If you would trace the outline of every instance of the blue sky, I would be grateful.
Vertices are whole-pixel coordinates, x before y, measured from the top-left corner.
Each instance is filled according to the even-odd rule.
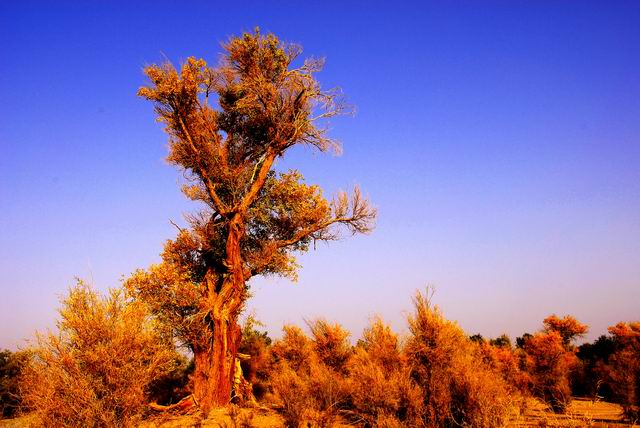
[[[277,168],[297,168],[329,194],[360,183],[380,211],[375,233],[322,246],[300,258],[303,267],[298,284],[276,279],[254,281],[250,307],[276,337],[284,323],[322,316],[341,322],[358,336],[370,317],[377,313],[402,331],[413,291],[435,285],[434,301],[469,333],[517,335],[538,329],[545,315],[570,313],[591,326],[591,339],[619,320],[639,319],[640,289],[640,3],[635,1],[310,2],[34,2],[0,2],[0,288],[0,347],[16,348],[37,329],[52,327],[58,298],[78,275],[102,290],[118,285],[122,276],[159,260],[162,243],[176,232],[168,222],[193,208],[179,193],[180,174],[164,163],[166,140],[149,104],[134,95],[144,81],[142,66],[168,58],[177,63],[192,54],[216,63],[222,40],[256,26],[304,46],[304,55],[327,57],[326,69],[318,77],[325,87],[340,85],[358,114],[333,121],[331,134],[343,143],[344,153],[339,158],[296,148]]]

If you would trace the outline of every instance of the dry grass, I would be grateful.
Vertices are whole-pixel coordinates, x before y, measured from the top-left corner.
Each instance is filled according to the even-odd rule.
[[[559,414],[555,413],[545,404],[541,401],[536,399],[529,399],[526,409],[522,414],[514,414],[509,420],[507,426],[516,428],[525,427],[592,427],[594,428],[635,427],[639,426],[624,421],[622,406],[613,403],[576,398],[575,397],[567,407],[564,414]]]

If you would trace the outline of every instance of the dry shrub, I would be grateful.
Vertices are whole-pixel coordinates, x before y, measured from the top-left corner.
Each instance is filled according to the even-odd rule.
[[[348,409],[347,413],[352,421],[367,426],[383,426],[387,427],[419,425],[422,411],[422,393],[410,376],[411,373],[406,359],[401,351],[397,335],[379,319],[375,319],[365,332],[348,364]]]
[[[38,335],[32,350],[33,357],[25,369],[21,381],[21,390],[24,402],[35,414],[39,426],[52,427],[123,427],[135,425],[140,418],[146,402],[148,385],[168,370],[175,355],[172,343],[156,330],[156,325],[142,304],[126,299],[121,291],[112,290],[107,297],[102,297],[80,281],[62,302],[57,334]]]
[[[283,413],[287,426],[296,427],[306,421],[311,426],[332,426],[339,416],[347,418],[351,423],[367,427],[389,427],[412,426],[446,427],[455,426],[493,427],[502,425],[511,408],[510,390],[502,378],[500,370],[484,360],[481,347],[471,342],[457,325],[447,320],[419,293],[415,300],[416,314],[408,320],[412,335],[405,346],[401,345],[396,334],[378,318],[366,329],[355,350],[348,342],[348,334],[338,325],[320,321],[308,323],[314,338],[308,338],[298,327],[286,327],[284,337],[273,345],[273,354],[276,362],[271,377],[271,387]]]
[[[332,324],[322,319],[307,322],[313,337],[313,348],[316,354],[323,363],[337,371],[343,371],[346,363],[353,351],[353,349],[349,342],[349,333],[338,324]]]
[[[630,420],[635,421],[640,420],[640,322],[621,323],[609,328],[609,332],[613,337],[616,343],[616,350],[613,355],[609,358],[609,362],[607,367],[609,380],[613,393],[614,399],[622,405],[626,417]]]
[[[283,328],[284,333],[283,338],[275,342],[272,349],[273,354],[276,359],[280,361],[286,361],[288,366],[295,370],[301,370],[307,368],[310,360],[314,354],[314,350],[311,341],[298,326],[286,325]]]
[[[260,400],[266,395],[268,387],[268,378],[272,361],[270,349],[271,341],[266,332],[258,331],[258,327],[264,326],[253,315],[249,315],[244,322],[242,329],[242,334],[239,352],[249,355],[250,358],[241,361],[242,374],[251,387],[253,395],[256,399]]]
[[[306,336],[297,326],[285,326],[283,338],[274,344],[272,350],[275,362],[271,376],[271,387],[275,398],[281,407],[286,426],[295,427],[306,421],[316,427],[325,427],[332,426],[346,398],[346,382],[342,374],[336,370],[346,363],[348,345],[346,332],[338,325],[332,325],[323,321],[308,323],[315,334],[313,340]]]
[[[271,385],[287,427],[298,427],[302,422],[306,421],[317,427],[327,427],[332,426],[345,399],[346,394],[345,383],[342,376],[314,358],[307,366],[305,370],[295,370],[285,361],[279,361],[271,377]]]
[[[152,381],[147,389],[148,401],[162,405],[172,405],[191,394],[192,386],[190,380],[195,367],[194,361],[180,354],[176,354],[170,366],[171,368],[160,376]]]
[[[491,366],[494,371],[500,373],[508,388],[510,394],[516,398],[520,397],[524,398],[529,394],[531,387],[531,379],[528,373],[521,369],[522,353],[519,349],[515,349],[509,346],[498,346],[485,342],[481,342],[477,344],[482,354],[484,361]]]
[[[571,379],[572,393],[575,396],[589,397],[593,399],[603,399],[609,401],[613,401],[613,394],[608,378],[607,362],[616,349],[616,342],[613,337],[606,335],[601,335],[592,343],[584,343],[579,347],[576,355],[580,361],[579,369],[574,371]]]
[[[284,421],[286,427],[298,427],[304,420],[309,403],[307,392],[307,386],[304,379],[295,372],[286,361],[282,361],[275,367],[270,379],[272,389],[280,407],[280,413],[282,414]]]
[[[10,418],[16,415],[21,405],[22,401],[19,391],[19,386],[18,382],[20,374],[30,357],[29,351],[22,351],[12,352],[8,350],[0,351],[0,419],[5,418]]]
[[[408,319],[411,336],[406,347],[406,354],[409,359],[412,377],[422,390],[424,399],[423,420],[424,425],[434,427],[464,426],[481,427],[492,427],[501,426],[510,410],[511,402],[506,385],[499,374],[484,362],[479,347],[469,340],[458,325],[445,319],[437,307],[432,306],[428,298],[418,292],[414,299],[415,314]]]
[[[543,320],[544,329],[543,331],[547,333],[555,331],[562,337],[563,343],[566,348],[570,348],[572,343],[576,338],[583,337],[588,331],[588,326],[583,324],[578,321],[571,315],[567,315],[561,319],[557,315],[553,314]]]
[[[577,365],[578,361],[574,351],[566,347],[564,338],[558,331],[552,330],[546,333],[538,333],[529,338],[524,345],[524,350],[526,354],[525,367],[531,377],[533,394],[550,406],[555,413],[564,412],[571,400],[571,390],[569,380],[571,372]]]

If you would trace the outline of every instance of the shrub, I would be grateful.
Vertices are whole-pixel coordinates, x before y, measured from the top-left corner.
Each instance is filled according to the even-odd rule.
[[[306,336],[297,326],[285,326],[283,338],[274,344],[272,350],[275,361],[270,377],[271,388],[276,400],[279,404],[287,426],[298,427],[304,420],[318,427],[331,426],[344,402],[346,396],[345,381],[342,373],[338,372],[334,367],[341,368],[345,363],[347,345],[345,331],[338,325],[333,325],[322,321],[310,323],[310,327],[315,333],[313,340]]]
[[[576,370],[571,380],[572,388],[572,394],[580,396],[586,396],[594,398],[603,398],[609,401],[613,400],[613,395],[610,383],[608,377],[607,365],[610,357],[616,351],[616,341],[613,337],[606,335],[602,335],[592,343],[585,343],[580,346],[576,355],[580,361],[580,365],[579,370]]]
[[[609,359],[608,370],[608,375],[614,398],[618,402],[623,406],[625,416],[632,421],[636,421],[640,419],[640,322],[633,322],[629,323],[621,323],[609,328],[609,332],[613,337],[616,343],[616,350]]]
[[[571,393],[570,380],[579,370],[580,365],[576,353],[576,349],[572,342],[577,338],[582,336],[588,331],[588,327],[571,316],[560,318],[555,315],[551,315],[543,320],[543,330],[535,335],[525,335],[519,345],[524,351],[526,356],[523,366],[531,377],[531,383],[532,393],[549,405],[553,411],[559,413],[564,412],[571,400]]]
[[[551,331],[547,333],[538,333],[529,338],[524,345],[524,350],[526,354],[525,367],[532,380],[532,392],[550,406],[554,412],[564,412],[571,399],[571,390],[569,380],[571,372],[577,365],[578,361],[574,351],[566,349],[563,338],[558,331]]]
[[[0,418],[9,418],[15,416],[19,409],[22,401],[19,391],[18,381],[20,373],[28,360],[29,356],[28,352],[24,351],[12,352],[8,350],[0,351]]]
[[[313,347],[316,354],[323,363],[337,371],[343,372],[346,363],[353,351],[352,347],[349,342],[349,333],[336,323],[332,324],[322,319],[307,322],[313,338]]]
[[[271,341],[266,332],[261,332],[256,329],[262,324],[251,315],[245,320],[242,330],[241,342],[239,348],[239,352],[247,355],[251,358],[242,361],[241,365],[243,376],[250,385],[254,396],[258,400],[264,397],[267,392],[268,386],[268,378],[272,361],[270,349]]]
[[[506,383],[504,379],[514,374],[526,379],[526,375],[518,369],[519,358],[505,339],[498,346],[490,345],[487,341],[471,341],[456,324],[445,319],[437,308],[432,307],[428,299],[419,293],[414,300],[415,314],[409,318],[410,337],[403,346],[394,332],[379,319],[374,319],[354,348],[348,343],[348,333],[337,324],[331,324],[321,320],[308,323],[313,337],[307,337],[298,327],[285,326],[283,338],[275,342],[272,349],[274,363],[270,378],[271,389],[288,427],[296,427],[305,422],[310,426],[332,426],[339,417],[347,418],[349,423],[367,427],[429,426],[434,427],[473,426],[478,428],[501,426],[512,409],[514,398],[520,394],[519,388]]]
[[[529,395],[531,387],[531,379],[529,375],[521,369],[522,354],[519,348],[514,348],[503,346],[498,346],[485,342],[477,344],[480,350],[484,360],[495,372],[500,373],[508,388],[509,393],[516,398],[523,398]]]
[[[568,315],[561,319],[554,314],[542,320],[544,327],[543,331],[547,333],[556,332],[561,336],[564,345],[568,350],[571,346],[571,344],[576,338],[583,337],[588,330],[588,326],[581,323],[572,316]]]
[[[271,387],[280,407],[280,413],[282,414],[284,421],[286,427],[297,428],[304,421],[310,402],[308,395],[308,388],[306,383],[306,379],[302,378],[286,361],[280,361],[271,373],[270,380]]]
[[[512,348],[512,345],[511,340],[509,336],[505,334],[502,334],[502,335],[494,339],[490,339],[489,344],[496,347],[503,348]]]
[[[286,361],[288,366],[297,371],[307,369],[310,359],[315,356],[311,341],[298,326],[286,325],[283,328],[284,333],[283,338],[279,340],[273,345],[272,352],[277,361]]]
[[[347,366],[348,378],[348,416],[354,422],[369,426],[419,426],[422,409],[422,393],[417,385],[411,378],[410,369],[399,345],[397,335],[379,319],[375,320],[366,330]]]
[[[157,325],[149,316],[145,307],[140,303],[126,299],[121,291],[112,290],[108,296],[102,297],[80,281],[62,302],[57,334],[38,335],[35,345],[31,350],[33,355],[21,378],[21,390],[25,404],[32,410],[41,426],[60,427],[119,427],[133,426],[140,418],[147,400],[148,386],[171,368],[172,361],[175,357],[174,349],[170,340],[156,329]]]
[[[463,331],[456,324],[445,319],[437,307],[433,307],[427,297],[419,293],[414,298],[415,314],[409,318],[410,337],[406,347],[406,352],[411,368],[411,376],[422,389],[424,400],[424,406],[422,418],[424,425],[435,427],[465,426],[482,427],[491,427],[500,426],[504,421],[510,409],[511,404],[504,381],[483,359],[479,348],[467,338]]]
[[[192,387],[190,379],[195,367],[194,361],[182,355],[176,354],[171,364],[171,368],[150,383],[148,389],[148,401],[162,405],[169,405],[174,404],[186,397],[191,393]]]

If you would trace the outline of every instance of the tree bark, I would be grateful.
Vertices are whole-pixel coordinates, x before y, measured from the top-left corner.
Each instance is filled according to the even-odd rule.
[[[226,406],[231,398],[236,354],[240,336],[240,331],[235,319],[222,317],[213,321],[213,339],[210,345],[203,348],[198,347],[194,352],[195,371],[194,376],[194,395],[206,416],[212,408]]]
[[[228,271],[223,277],[222,284],[218,290],[210,285],[209,294],[209,311],[212,339],[210,343],[204,343],[199,346],[194,346],[194,361],[195,365],[194,382],[194,394],[205,414],[215,407],[221,407],[227,405],[231,399],[236,356],[241,334],[237,321],[245,296],[244,292],[245,287],[240,247],[240,241],[244,231],[241,217],[237,215],[230,221],[227,239],[225,263]]]

